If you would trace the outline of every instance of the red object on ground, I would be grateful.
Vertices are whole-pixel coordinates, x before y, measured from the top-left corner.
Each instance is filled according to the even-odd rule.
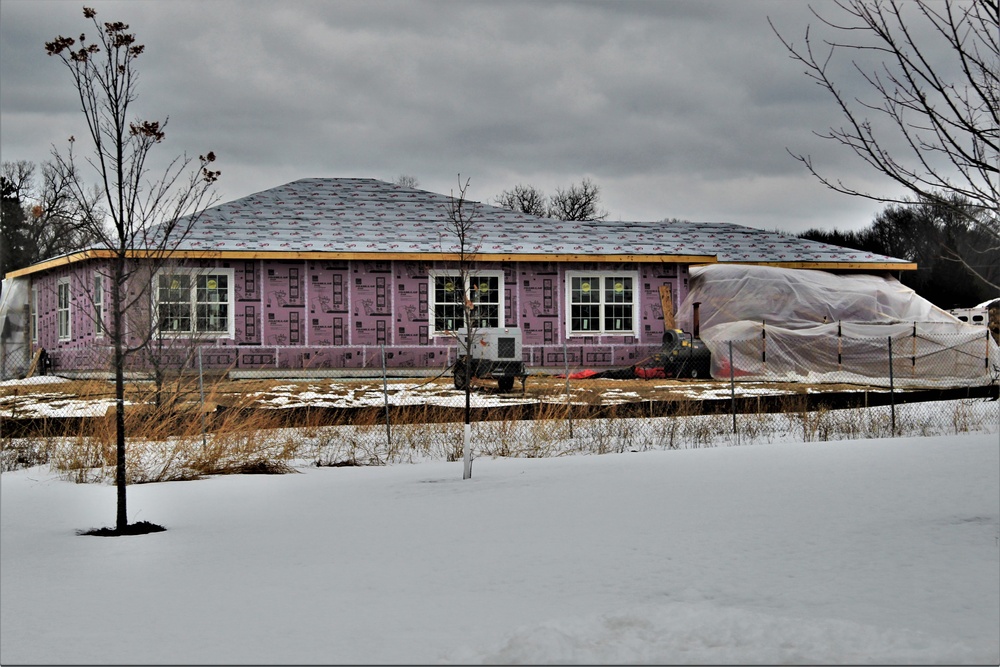
[[[568,379],[583,379],[595,376],[599,372],[592,370],[588,369],[569,374]],[[564,374],[559,374],[554,377],[564,378],[568,376]]]

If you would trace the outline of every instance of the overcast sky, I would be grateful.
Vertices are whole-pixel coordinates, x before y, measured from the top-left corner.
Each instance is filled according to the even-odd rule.
[[[550,192],[588,177],[598,185],[610,219],[719,221],[799,233],[810,227],[856,229],[868,225],[883,205],[833,193],[816,181],[787,151],[807,153],[833,177],[866,175],[856,158],[812,133],[841,123],[830,101],[789,56],[767,23],[768,16],[785,36],[800,44],[806,25],[818,23],[803,0],[661,0],[604,2],[243,0],[149,0],[142,2],[87,0],[102,21],[126,21],[147,49],[137,62],[140,73],[138,114],[155,120],[168,116],[167,141],[157,150],[162,158],[215,151],[222,174],[217,192],[224,202],[306,177],[372,177],[390,181],[402,174],[415,176],[423,189],[446,193],[457,189],[458,175],[471,179],[469,197],[486,202],[520,182]],[[67,68],[44,52],[44,43],[58,35],[94,34],[80,3],[70,0],[0,0],[0,157],[5,161],[47,159],[53,144],[63,149],[70,134],[84,139],[86,132]],[[830,0],[817,0],[812,6],[828,14],[835,9]],[[83,155],[87,144],[78,140],[75,150]]]

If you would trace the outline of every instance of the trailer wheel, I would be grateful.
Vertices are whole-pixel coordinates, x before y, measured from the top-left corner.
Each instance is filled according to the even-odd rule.
[[[454,375],[454,385],[457,390],[464,390],[467,385],[464,370],[463,368],[462,370],[456,371]]]
[[[498,378],[498,383],[499,391],[503,393],[508,393],[513,389],[514,381],[514,376],[503,376]]]

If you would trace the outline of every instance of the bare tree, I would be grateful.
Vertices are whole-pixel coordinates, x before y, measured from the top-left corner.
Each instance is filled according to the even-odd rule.
[[[494,200],[497,206],[505,209],[540,217],[549,217],[548,197],[541,190],[533,186],[518,184],[511,190],[504,190]]]
[[[393,182],[398,186],[415,189],[419,187],[419,181],[415,176],[404,174],[400,174]]]
[[[137,61],[146,47],[137,43],[127,24],[120,22],[98,22],[94,9],[84,7],[83,16],[92,22],[98,38],[89,44],[82,33],[79,40],[61,36],[45,44],[47,54],[58,57],[70,71],[94,150],[86,161],[96,170],[108,224],[92,225],[90,229],[110,256],[108,273],[111,301],[108,322],[102,322],[112,342],[116,395],[116,479],[117,495],[116,534],[128,532],[125,455],[124,380],[126,356],[143,346],[129,347],[124,326],[125,314],[133,307],[150,308],[152,263],[166,261],[197,219],[197,214],[212,200],[211,187],[221,173],[208,168],[216,158],[211,152],[199,157],[197,163],[185,156],[172,159],[157,180],[150,179],[148,162],[153,148],[164,140],[167,122],[129,118],[132,104],[137,98]],[[73,137],[66,155],[53,151],[57,166],[77,176]],[[74,177],[68,185],[78,202],[87,201],[82,180]]]
[[[1000,4],[995,0],[946,1],[918,0],[835,0],[838,18],[827,18],[812,12],[832,37],[816,38],[807,26],[801,48],[783,37],[771,23],[772,28],[793,59],[803,64],[807,75],[831,96],[845,124],[818,135],[847,148],[873,171],[883,175],[910,193],[910,199],[871,192],[867,188],[823,175],[809,155],[791,154],[825,185],[838,192],[888,203],[937,202],[946,206],[957,198],[969,204],[957,211],[988,240],[989,248],[1000,248],[1000,215],[998,211],[1000,156]],[[843,54],[851,58],[852,71],[869,96],[852,97],[841,90],[837,58]],[[969,271],[994,288],[1000,287],[975,268],[978,262],[961,256],[955,248],[949,248],[952,258],[963,263]]]
[[[588,178],[584,178],[579,186],[573,185],[564,190],[557,188],[555,194],[551,197],[550,210],[550,216],[564,221],[584,221],[603,220],[608,216],[608,212],[599,209],[600,195],[600,188]]]
[[[453,290],[462,303],[462,331],[454,332],[460,351],[457,363],[461,364],[462,368],[456,368],[456,373],[463,373],[464,379],[465,403],[463,441],[463,479],[470,479],[472,474],[471,431],[471,391],[473,348],[476,338],[477,320],[476,316],[477,300],[472,283],[472,269],[480,244],[475,235],[480,215],[479,203],[466,198],[470,180],[462,181],[460,174],[458,180],[458,197],[453,190],[449,201],[448,220],[458,253],[459,265],[458,285]]]
[[[100,194],[96,188],[87,191],[82,201],[73,195],[73,185],[78,175],[67,170],[67,165],[56,162],[43,162],[41,166],[41,180],[37,178],[36,164],[28,161],[3,162],[1,175],[4,203],[2,226],[3,256],[0,260],[0,275],[33,264],[42,260],[82,249],[95,241],[93,227],[101,225]]]
[[[505,190],[493,200],[502,208],[541,217],[547,217],[567,221],[605,220],[609,212],[600,209],[600,187],[585,177],[579,185],[572,185],[566,189],[557,188],[554,195],[547,196],[535,186],[518,184],[511,190]]]

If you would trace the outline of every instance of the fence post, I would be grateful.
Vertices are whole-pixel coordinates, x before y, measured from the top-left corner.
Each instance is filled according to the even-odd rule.
[[[564,341],[563,345],[565,374],[566,378],[566,391],[567,419],[569,426],[569,435],[571,439],[574,437],[573,430],[573,422],[571,412],[572,408],[570,392],[570,384],[568,358],[568,351],[566,342]]]
[[[201,427],[203,444],[203,448],[207,448],[206,421],[205,399],[204,394],[203,371],[202,354],[203,346],[199,345],[197,350],[198,352],[198,371],[199,381],[200,401],[201,423]]]
[[[387,439],[387,457],[390,450],[391,452],[391,436],[390,415],[387,388],[387,376],[385,352],[385,347],[383,343],[381,346],[381,359],[383,386],[384,403]]]
[[[984,364],[984,370],[986,374],[986,378],[989,379],[989,360],[990,344],[992,335],[990,330],[987,326],[985,337]]]
[[[731,402],[732,414],[732,425],[733,433],[736,437],[736,441],[738,445],[739,439],[737,429],[737,413],[735,399],[735,388],[733,358],[733,345],[731,339],[728,343],[729,369],[730,375]]]
[[[838,373],[842,371],[842,355],[843,351],[842,342],[842,321],[838,319],[837,336],[837,351],[838,369]]]
[[[762,354],[762,360],[763,370],[766,375],[766,321],[762,320],[762,326],[761,330],[762,338],[761,348]]]
[[[889,378],[890,390],[891,425],[892,435],[896,436],[896,421],[894,395],[894,382],[893,361],[892,338],[890,335],[888,341]]]

